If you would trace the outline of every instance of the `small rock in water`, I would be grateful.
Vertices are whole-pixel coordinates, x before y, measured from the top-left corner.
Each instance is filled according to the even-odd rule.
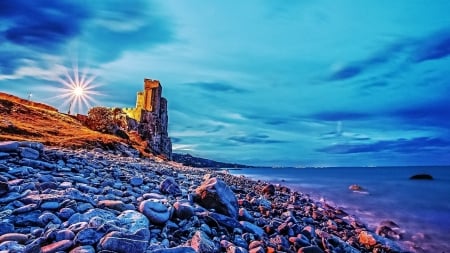
[[[356,184],[351,185],[349,186],[349,190],[354,191],[362,191],[365,189],[361,186]]]
[[[433,180],[433,177],[431,175],[427,174],[418,174],[411,176],[410,179],[413,180]]]

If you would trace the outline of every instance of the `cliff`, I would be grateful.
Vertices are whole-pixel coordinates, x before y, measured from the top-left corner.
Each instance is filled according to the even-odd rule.
[[[143,140],[147,141],[148,148],[155,154],[164,156],[170,160],[172,157],[172,146],[171,141],[168,135],[168,119],[167,100],[162,95],[162,86],[158,80],[144,79],[144,90],[137,92],[136,104],[136,108],[123,108],[123,111],[127,114],[129,130],[135,130]]]

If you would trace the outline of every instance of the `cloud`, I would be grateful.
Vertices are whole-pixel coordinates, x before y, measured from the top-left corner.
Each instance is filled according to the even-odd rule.
[[[384,48],[365,59],[347,64],[341,67],[334,69],[330,75],[328,76],[327,80],[332,81],[344,80],[352,78],[362,74],[368,70],[390,62],[397,58],[400,54],[412,44],[411,40],[400,40],[388,45]]]
[[[386,64],[393,63],[400,65],[404,64],[419,63],[426,61],[444,58],[450,55],[450,29],[444,29],[427,35],[422,38],[412,38],[400,39],[388,45],[381,50],[366,58],[359,61],[351,62],[341,67],[335,69],[330,73],[326,79],[329,81],[336,81],[349,79],[363,74],[375,68]],[[398,63],[394,61],[399,60]]]
[[[51,52],[58,52],[63,44],[81,32],[82,23],[90,14],[83,4],[78,5],[74,2],[70,1],[33,1],[19,0],[17,1],[2,1],[0,4],[0,20],[6,25],[1,34],[5,41],[13,44]]]
[[[346,144],[336,144],[322,148],[316,150],[324,153],[335,154],[344,154],[378,152],[391,152],[411,154],[420,152],[425,151],[430,151],[443,148],[448,148],[450,144],[449,140],[440,138],[432,137],[419,137],[411,139],[406,139],[402,138],[395,140],[382,141],[372,142],[374,143],[356,144],[352,143]]]
[[[419,43],[413,52],[412,58],[414,62],[421,62],[430,60],[434,60],[446,57],[450,55],[450,29],[446,30],[435,33],[424,39]]]
[[[23,65],[32,63],[23,60],[32,59],[34,64],[40,64],[43,69],[45,64],[43,59],[47,56],[59,57],[59,64],[64,64],[67,59],[82,55],[96,67],[100,64],[115,60],[125,52],[131,50],[139,50],[171,41],[173,37],[172,26],[151,2],[142,0],[131,3],[120,1],[102,1],[84,2],[64,0],[56,1],[37,1],[17,0],[17,1],[0,1],[0,45],[11,54],[2,56],[1,73],[8,74],[12,73]],[[34,59],[42,59],[39,63]],[[10,58],[8,61],[3,58]]]
[[[367,113],[356,112],[352,111],[323,111],[325,112],[321,112],[311,115],[310,116],[310,117],[317,120],[330,121],[354,120],[364,119],[370,117],[371,115]]]
[[[414,125],[429,126],[450,128],[450,104],[447,98],[442,100],[432,101],[431,103],[427,103],[423,104],[410,106],[398,109],[393,111],[389,113],[390,115],[406,122]]]
[[[233,136],[228,138],[228,140],[244,144],[272,144],[281,143],[285,143],[287,142],[282,140],[278,140],[270,139],[271,138],[267,135],[261,134],[254,134],[256,135],[240,136]]]
[[[220,92],[237,93],[246,92],[247,90],[240,88],[224,82],[193,82],[189,83],[182,84],[185,85],[202,89],[206,91],[213,92]]]

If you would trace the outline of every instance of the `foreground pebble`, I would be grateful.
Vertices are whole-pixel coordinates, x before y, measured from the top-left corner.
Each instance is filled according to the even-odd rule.
[[[399,235],[393,223],[385,224],[374,232],[343,211],[313,200],[307,195],[291,191],[286,187],[259,182],[217,171],[198,169],[140,158],[137,151],[120,144],[113,150],[74,150],[44,147],[40,142],[0,142],[0,251],[11,252],[40,252],[45,253],[60,252],[83,253],[106,252],[161,252],[165,253],[190,252],[262,252],[403,252],[393,240],[398,239]]]

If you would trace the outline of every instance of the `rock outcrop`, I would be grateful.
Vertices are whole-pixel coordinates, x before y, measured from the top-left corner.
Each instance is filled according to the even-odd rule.
[[[169,159],[172,159],[172,146],[171,141],[168,135],[168,119],[167,100],[162,97],[162,87],[158,80],[144,79],[144,91],[137,92],[136,107],[134,108],[123,108],[123,111],[127,114],[129,130],[136,130],[142,139],[148,142],[148,146],[154,154],[163,155]]]

